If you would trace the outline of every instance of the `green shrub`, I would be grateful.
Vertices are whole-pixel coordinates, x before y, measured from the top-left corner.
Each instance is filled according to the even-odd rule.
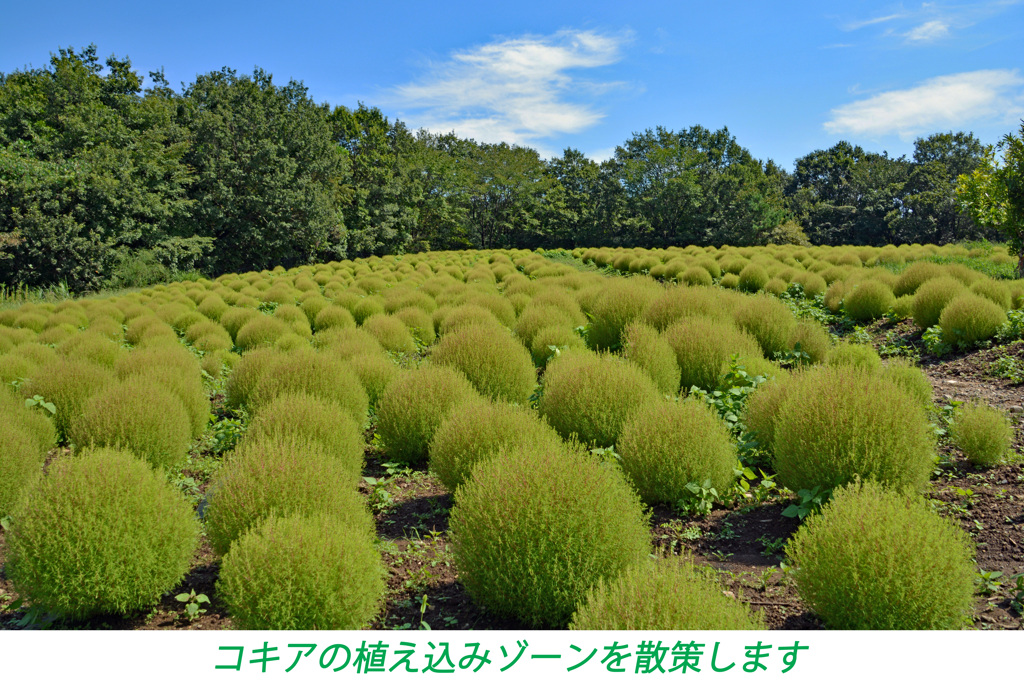
[[[610,447],[617,441],[623,426],[643,403],[661,401],[661,394],[653,381],[635,364],[614,356],[579,352],[568,352],[549,363],[544,378],[543,392],[538,403],[539,411],[564,439],[576,437],[583,443],[599,447]]]
[[[713,283],[712,275],[705,268],[698,266],[686,268],[683,272],[676,276],[676,280],[681,283],[691,286],[701,286],[710,287]]]
[[[0,413],[0,440],[3,444],[3,457],[0,457],[0,519],[10,514],[23,490],[32,485],[42,474],[42,468],[48,449],[40,444],[31,432],[13,421],[11,415],[6,412]]]
[[[913,314],[913,307],[914,295],[904,295],[895,299],[892,308],[892,312],[895,317],[900,320],[912,318]]]
[[[626,568],[617,578],[600,583],[589,591],[587,597],[579,606],[569,626],[573,630],[632,630],[645,631],[668,630],[690,631],[697,630],[759,630],[764,628],[762,621],[740,601],[725,596],[721,586],[712,573],[697,566],[692,559],[676,556],[636,564]]]
[[[809,362],[815,364],[824,362],[831,348],[831,341],[828,331],[821,325],[815,322],[807,320],[801,320],[792,328],[788,340],[788,346],[795,351],[798,344],[801,352],[806,353],[809,357]]]
[[[384,354],[383,348],[377,340],[367,332],[360,328],[336,328],[317,333],[312,340],[313,346],[331,356],[342,360],[346,360],[357,355],[370,354]]]
[[[282,629],[291,630],[358,629],[364,627],[379,609],[385,588],[382,561],[371,536],[362,528],[348,526],[327,515],[306,516],[293,515],[286,517],[270,516],[236,542],[222,562],[217,589],[228,608],[236,627],[244,629]]]
[[[1003,308],[986,298],[975,294],[963,293],[954,297],[943,309],[938,322],[942,330],[942,338],[945,343],[965,348],[969,348],[980,342],[991,338],[1008,321]]]
[[[894,296],[899,297],[915,294],[920,287],[929,280],[944,277],[946,273],[942,266],[928,262],[918,262],[910,265],[898,278],[893,290]]]
[[[791,384],[790,378],[784,377],[760,384],[748,398],[744,407],[744,420],[747,430],[752,433],[756,441],[764,450],[771,453],[774,447],[775,429],[781,407],[788,397]]]
[[[932,386],[926,374],[907,359],[896,358],[891,360],[881,368],[881,376],[896,385],[902,388],[916,398],[921,405],[927,407],[932,403]]]
[[[801,285],[804,291],[804,297],[812,299],[820,295],[824,294],[827,288],[827,284],[821,276],[815,273],[805,271],[796,273],[792,278],[792,282]]]
[[[458,405],[439,426],[432,439],[429,451],[430,470],[436,474],[444,487],[453,492],[467,480],[474,466],[493,455],[503,447],[530,447],[561,443],[559,435],[528,408],[502,403],[473,402]]]
[[[538,448],[504,449],[475,467],[469,480],[456,493],[450,528],[459,578],[473,599],[498,615],[518,618],[529,626],[564,628],[589,589],[603,580],[611,580],[628,567],[645,561],[651,547],[646,517],[639,500],[619,473],[561,445]]]
[[[720,286],[727,289],[737,289],[739,286],[739,277],[735,274],[727,271],[721,278],[719,282]]]
[[[787,555],[795,568],[794,577],[802,600],[832,629],[958,629],[967,625],[972,611],[976,572],[970,538],[952,522],[931,511],[925,500],[885,489],[874,482],[851,485],[836,492],[821,514],[808,518],[787,545]]]
[[[977,281],[970,286],[970,291],[991,301],[1005,311],[1012,309],[1012,299],[1010,290],[1005,284],[986,278]]]
[[[212,320],[219,320],[223,314],[230,310],[230,306],[217,294],[210,294],[203,299],[196,309],[201,314]]]
[[[718,291],[683,287],[670,287],[652,302],[643,316],[643,320],[661,332],[682,319],[694,317],[705,317],[715,319],[722,319],[728,317],[728,311],[723,298]]]
[[[403,322],[395,316],[379,314],[369,317],[362,323],[362,328],[377,340],[385,350],[402,354],[411,355],[416,352],[416,345],[412,334]]]
[[[415,307],[410,307],[399,310],[393,316],[401,321],[409,330],[422,344],[429,345],[434,343],[436,339],[436,335],[431,316],[421,308]]]
[[[965,405],[955,417],[949,432],[953,442],[963,453],[971,464],[982,467],[992,467],[1003,461],[1010,451],[1013,441],[1014,431],[1004,411],[976,402]]]
[[[209,424],[210,404],[208,396],[203,386],[199,367],[195,359],[190,357],[190,364],[187,372],[182,368],[156,363],[149,365],[136,365],[130,373],[125,373],[124,378],[138,376],[154,385],[165,389],[179,400],[187,412],[192,438],[198,437],[204,432]],[[176,355],[181,346],[168,349],[153,349],[148,356],[154,360]]]
[[[73,458],[59,458],[50,465],[47,475],[27,490],[11,515],[13,521],[6,536],[7,552],[6,571],[17,592],[37,609],[79,620],[97,614],[128,614],[157,603],[164,593],[174,588],[189,569],[200,530],[190,505],[167,482],[164,476],[127,452],[100,448]]]
[[[667,341],[651,326],[641,323],[632,323],[623,332],[623,356],[638,365],[652,379],[663,394],[674,395],[679,393],[681,375],[674,351]]]
[[[497,400],[503,400],[516,403],[527,403],[536,384],[536,373],[529,351],[504,328],[490,324],[486,325],[468,325],[444,335],[434,349],[430,359],[438,365],[452,367],[465,375],[481,395]]]
[[[748,263],[738,274],[738,287],[743,291],[752,293],[760,291],[766,284],[769,280],[769,276],[766,270],[762,267],[753,263]]]
[[[915,397],[880,376],[849,367],[822,367],[818,366],[796,377],[787,397],[779,409],[774,435],[774,466],[780,483],[795,491],[818,487],[833,488],[853,482],[857,478],[878,481],[889,486],[922,488],[930,477],[935,453],[931,428],[921,405]]]
[[[853,290],[847,293],[843,301],[843,306],[848,316],[856,321],[870,321],[881,317],[892,308],[895,302],[895,298],[890,288],[882,282],[875,280],[865,280],[856,285]]]
[[[222,327],[231,335],[233,340],[237,338],[238,333],[245,324],[258,317],[264,317],[257,311],[250,308],[237,308],[233,307],[222,314],[219,320]]]
[[[56,411],[53,420],[59,436],[62,440],[67,438],[70,430],[88,400],[114,380],[114,374],[108,368],[85,361],[64,357],[60,357],[37,369],[31,380],[22,385],[22,393],[27,399],[37,395],[54,404]]]
[[[463,374],[449,367],[439,366],[424,366],[404,373],[393,381],[380,398],[377,408],[377,432],[381,438],[388,458],[405,463],[417,463],[427,459],[429,444],[439,426],[457,405],[467,402],[481,399]]]
[[[942,277],[927,281],[918,288],[914,296],[913,309],[913,317],[915,325],[921,329],[926,329],[939,323],[939,319],[944,308],[954,297],[966,290],[961,282],[951,277]]]
[[[366,319],[372,316],[385,313],[383,298],[376,296],[367,296],[361,300],[352,307],[352,314],[357,324],[362,325]]]
[[[320,310],[314,318],[314,327],[317,331],[336,328],[344,329],[356,327],[355,319],[348,309],[338,305],[330,305]]]
[[[347,361],[367,393],[370,405],[375,407],[386,389],[400,375],[400,368],[388,357],[377,353],[355,355]]]
[[[268,364],[255,386],[249,400],[250,408],[255,411],[278,396],[287,393],[305,393],[317,398],[337,402],[360,426],[365,422],[369,405],[368,395],[351,367],[345,362],[324,354],[309,350],[282,355],[276,362]]]
[[[648,278],[630,278],[626,280],[613,280],[607,283],[595,306],[587,340],[591,348],[602,350],[617,349],[621,343],[621,336],[626,326],[641,317],[652,302],[661,292],[660,286]]]
[[[246,322],[238,331],[235,337],[235,343],[238,348],[244,351],[271,345],[281,337],[293,331],[287,323],[272,316],[260,315]]]
[[[205,515],[206,532],[212,547],[218,554],[225,555],[237,539],[271,515],[286,516],[293,514],[326,514],[335,517],[340,523],[365,533],[374,533],[373,521],[360,495],[347,483],[352,481],[352,471],[340,458],[328,455],[317,442],[303,438],[246,438],[230,453],[211,481]]]
[[[586,344],[575,330],[563,324],[555,324],[541,328],[533,336],[530,348],[531,357],[535,365],[539,367],[545,366],[552,356],[556,355],[552,347],[564,350],[568,349],[585,350]]]
[[[257,385],[269,367],[276,363],[283,357],[282,353],[272,348],[264,347],[245,353],[237,363],[228,379],[225,390],[225,403],[228,408],[236,409],[250,402]]]
[[[364,440],[361,427],[343,407],[335,402],[300,393],[281,394],[261,408],[256,414],[246,434],[245,439],[270,439],[314,442],[323,448],[325,455],[337,458],[351,474],[351,480],[357,481],[363,469]]]
[[[532,345],[533,338],[541,330],[548,327],[558,327],[570,329],[574,328],[572,316],[561,308],[548,305],[531,305],[527,307],[514,325],[514,332],[527,345]]]
[[[125,448],[157,468],[172,469],[184,461],[191,443],[190,418],[180,400],[165,388],[155,384],[147,375],[132,375],[126,379],[108,385],[89,399],[84,405],[81,413],[71,426],[69,440],[79,446],[88,446]]]
[[[694,400],[677,403],[664,401],[648,403],[638,409],[624,427],[617,445],[623,471],[632,483],[645,503],[675,503],[688,496],[687,483],[702,484],[709,480],[713,488],[722,493],[728,491],[735,478],[734,470],[738,464],[736,450],[729,432],[720,418],[705,405]]]
[[[788,307],[776,298],[766,295],[752,296],[735,310],[734,317],[738,327],[756,339],[766,357],[771,358],[776,354],[786,352],[789,348],[788,344],[790,335],[795,325],[795,320]]]
[[[829,352],[827,358],[827,364],[836,367],[849,367],[871,372],[880,370],[882,366],[881,358],[873,348],[866,344],[856,344],[848,342],[839,342]]]
[[[711,391],[717,386],[723,363],[727,362],[732,354],[738,354],[750,358],[761,357],[761,350],[757,341],[728,321],[718,321],[702,317],[693,317],[682,320],[668,328],[663,335],[676,354],[676,359],[681,371],[681,389],[685,392],[694,386]]]

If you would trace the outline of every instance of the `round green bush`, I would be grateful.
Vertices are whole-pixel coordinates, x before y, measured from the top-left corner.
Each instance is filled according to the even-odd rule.
[[[29,430],[15,423],[7,413],[0,413],[0,440],[3,444],[3,455],[0,459],[0,519],[10,514],[23,490],[32,485],[42,474],[42,468],[47,452]]]
[[[921,329],[926,329],[938,324],[942,312],[946,305],[955,297],[966,290],[962,282],[950,277],[942,277],[929,280],[921,285],[917,290],[914,296],[913,307],[913,317],[915,325]]]
[[[280,360],[283,355],[280,351],[269,347],[263,347],[245,353],[234,367],[228,379],[225,390],[225,402],[227,407],[236,409],[249,403],[257,385],[268,368]]]
[[[350,630],[363,628],[379,609],[385,588],[384,579],[385,572],[371,535],[362,527],[343,524],[336,518],[321,514],[309,517],[294,515],[286,517],[271,516],[237,540],[222,562],[217,589],[238,628],[256,630]]]
[[[681,320],[664,331],[664,337],[676,354],[676,359],[681,371],[681,389],[685,392],[694,386],[710,391],[717,387],[723,364],[729,360],[733,353],[748,358],[756,358],[761,356],[760,346],[756,340],[730,322],[701,317],[692,317]]]
[[[368,354],[364,353],[348,359],[348,363],[366,391],[371,406],[376,406],[387,387],[398,377],[401,371],[399,367],[387,356],[375,353]]]
[[[734,312],[734,317],[738,327],[756,339],[766,357],[771,358],[777,353],[783,353],[789,349],[789,339],[796,322],[791,312],[780,300],[768,295],[760,295],[747,298]]]
[[[316,315],[314,319],[314,327],[317,331],[336,328],[344,329],[357,327],[354,317],[347,308],[341,306],[332,304],[320,310]]]
[[[741,601],[724,596],[721,584],[708,569],[699,567],[689,558],[676,556],[636,564],[627,568],[615,579],[600,583],[589,591],[586,599],[579,606],[569,626],[570,630],[633,630],[644,631],[667,630],[759,630],[765,628],[760,620]]]
[[[870,321],[881,317],[892,308],[895,303],[895,298],[891,289],[882,282],[875,280],[864,280],[851,291],[847,293],[843,300],[843,306],[848,316],[856,321]]]
[[[263,316],[258,311],[251,308],[232,307],[221,315],[219,321],[222,327],[231,335],[233,339],[236,339],[239,332],[244,325],[254,319]]]
[[[287,393],[305,393],[320,399],[333,401],[342,406],[360,426],[365,422],[369,405],[368,395],[352,368],[346,362],[319,352],[309,350],[280,355],[276,361],[268,364],[256,383],[249,400],[249,407],[255,411],[278,396]]]
[[[363,469],[364,440],[362,430],[347,410],[335,402],[300,393],[286,393],[278,396],[259,409],[246,433],[246,439],[269,439],[310,441],[321,445],[326,455],[338,458],[351,473],[353,481],[357,481]]]
[[[836,367],[844,366],[873,372],[881,369],[882,365],[881,358],[871,345],[864,344],[856,344],[848,342],[839,342],[828,352],[827,361],[828,365]]]
[[[831,347],[831,341],[828,331],[819,323],[807,320],[797,321],[791,331],[788,340],[788,346],[796,352],[798,344],[801,352],[807,354],[810,363],[817,364],[825,361]]]
[[[738,287],[743,291],[752,293],[760,291],[766,284],[769,280],[769,276],[766,270],[762,267],[753,263],[748,263],[738,274]]]
[[[932,279],[943,277],[946,273],[942,266],[928,262],[918,262],[910,265],[899,277],[893,289],[893,293],[897,297],[912,295],[926,282]]]
[[[380,398],[377,408],[377,432],[381,438],[388,458],[405,463],[417,463],[427,459],[429,452],[429,444],[439,426],[455,407],[465,402],[482,400],[462,373],[446,366],[424,366],[401,374],[391,383]]]
[[[747,399],[744,409],[744,422],[748,431],[752,434],[757,443],[770,454],[773,450],[774,444],[775,429],[781,407],[788,397],[791,381],[790,377],[783,377],[760,384],[756,389]]]
[[[1007,416],[1003,411],[975,401],[964,406],[956,416],[951,426],[950,435],[954,444],[962,451],[971,464],[982,467],[991,467],[1000,463],[1010,451],[1013,441],[1014,431]]]
[[[429,345],[434,343],[436,339],[436,334],[431,315],[418,307],[408,307],[398,311],[393,315],[404,324],[416,339],[417,339],[423,344]]]
[[[969,537],[953,523],[934,513],[923,499],[888,490],[875,483],[854,484],[837,491],[821,513],[808,518],[786,546],[799,594],[808,607],[832,629],[914,630],[957,629],[967,626],[973,608],[976,570],[972,561],[973,549]]]
[[[1010,290],[1006,285],[1000,282],[986,278],[986,279],[979,280],[970,286],[970,291],[988,299],[1005,311],[1012,309],[1012,298]]]
[[[624,425],[643,403],[661,401],[661,394],[653,381],[635,364],[614,356],[579,352],[566,352],[548,364],[544,379],[543,391],[538,403],[538,410],[564,439],[575,437],[586,444],[598,447],[611,447],[617,441]]]
[[[374,337],[386,351],[409,355],[416,353],[416,346],[414,338],[406,325],[397,316],[378,314],[365,319],[360,327]]]
[[[434,349],[430,359],[438,365],[452,367],[465,375],[481,395],[494,399],[524,404],[528,402],[536,384],[536,372],[530,353],[507,329],[492,324],[464,326],[443,336]]]
[[[557,354],[551,347],[563,350],[570,349],[582,350],[586,348],[586,344],[574,329],[564,324],[553,324],[540,329],[533,336],[530,348],[531,357],[535,366],[544,367],[548,361]]]
[[[663,394],[674,395],[679,393],[681,375],[674,350],[664,338],[651,326],[641,323],[633,323],[625,329],[623,336],[623,356],[638,365],[652,379]]]
[[[374,337],[361,328],[334,328],[317,333],[312,340],[313,346],[333,357],[343,360],[349,359],[357,355],[370,354],[383,354],[383,348]]]
[[[287,323],[279,319],[265,315],[260,315],[246,322],[238,331],[235,337],[236,346],[243,351],[271,345],[281,337],[293,330]]]
[[[171,469],[183,462],[187,455],[192,438],[188,413],[176,396],[144,375],[133,375],[125,379],[107,386],[89,399],[71,426],[69,440],[79,446],[107,446],[127,449],[153,466],[159,468]]]
[[[682,287],[670,287],[652,302],[643,316],[643,321],[651,325],[661,333],[681,319],[695,317],[705,317],[715,319],[723,319],[729,316],[727,305],[719,291],[709,289]]]
[[[538,418],[532,410],[524,407],[502,403],[473,402],[458,405],[436,430],[429,448],[429,467],[448,490],[454,492],[467,480],[474,466],[495,453],[503,447],[527,447],[561,443],[560,437],[550,426]]]
[[[190,504],[166,481],[165,476],[125,451],[98,449],[73,458],[59,458],[50,465],[48,474],[27,490],[11,514],[12,524],[6,536],[8,553],[6,571],[17,592],[36,608],[72,619],[82,619],[97,614],[128,614],[155,604],[165,592],[174,588],[188,570],[199,538],[199,526]]]
[[[373,534],[373,521],[360,495],[349,483],[352,479],[351,469],[342,459],[326,453],[321,445],[312,439],[296,436],[273,438],[244,438],[237,448],[229,454],[211,482],[204,516],[207,536],[217,554],[225,555],[237,539],[271,515],[287,516],[294,513],[307,515],[329,514],[343,524]]]
[[[645,561],[651,548],[646,516],[639,499],[619,473],[601,465],[587,455],[562,446],[504,449],[475,467],[469,480],[458,489],[450,520],[451,538],[460,579],[473,599],[498,615],[514,617],[533,627],[564,628],[589,589],[603,580],[611,580],[628,567]]]
[[[630,278],[623,280],[612,280],[606,284],[602,293],[595,306],[587,340],[589,347],[600,350],[616,349],[620,346],[622,333],[627,325],[641,317],[652,302],[662,291],[660,286],[648,278]]]
[[[676,276],[676,280],[681,283],[691,286],[701,286],[710,287],[713,283],[712,275],[704,268],[699,266],[695,266],[686,269],[681,273]]]
[[[705,405],[694,400],[686,400],[679,403],[665,401],[649,403],[639,408],[625,425],[617,445],[623,471],[633,484],[644,502],[649,504],[664,503],[673,504],[688,496],[687,483],[700,484],[710,480],[711,486],[721,492],[727,491],[735,479],[734,470],[738,463],[736,450],[730,434],[721,419]]]
[[[72,336],[57,347],[58,352],[63,355],[76,358],[112,368],[121,357],[125,355],[124,349],[118,344],[106,337],[91,331],[87,331]]]
[[[980,342],[991,338],[1008,321],[1004,309],[983,296],[967,293],[956,295],[943,309],[938,322],[942,332],[942,338],[945,343],[964,348],[969,348]]]
[[[917,398],[881,376],[850,367],[817,366],[793,379],[793,384],[779,409],[774,434],[774,466],[779,483],[793,490],[838,487],[859,479],[879,481],[888,486],[922,488],[930,478],[935,452],[932,431],[924,410]]]
[[[37,369],[31,380],[22,385],[22,394],[28,398],[39,395],[56,407],[56,413],[53,417],[54,424],[61,439],[66,439],[74,422],[78,417],[87,401],[115,379],[114,373],[106,367],[68,357],[60,357]]]
[[[926,374],[907,359],[897,358],[891,360],[881,368],[880,375],[905,390],[917,399],[921,405],[927,407],[932,403],[932,386]]]

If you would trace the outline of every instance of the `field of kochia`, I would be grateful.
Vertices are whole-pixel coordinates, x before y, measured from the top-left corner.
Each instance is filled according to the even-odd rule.
[[[785,537],[763,554],[815,625],[831,628],[956,629],[975,623],[978,590],[1003,591],[1018,628],[1024,588],[1018,554],[986,580],[975,539],[930,493],[948,468],[1009,481],[1020,469],[1009,415],[983,402],[936,406],[931,380],[908,354],[879,355],[869,330],[898,329],[927,355],[965,354],[1024,336],[1024,281],[1010,279],[1017,261],[1001,246],[769,247],[439,252],[370,258],[172,283],[120,295],[24,305],[0,311],[0,624],[92,624],[97,618],[143,614],[182,591],[199,558],[215,571],[208,597],[183,596],[177,625],[188,625],[208,608],[244,629],[393,628],[387,614],[416,599],[429,581],[410,579],[388,530],[403,491],[394,472],[437,489],[434,565],[450,565],[456,592],[494,624],[579,629],[755,629],[781,626],[757,601],[724,589],[712,559],[687,548],[664,534],[716,514],[787,515]],[[1006,523],[1020,531],[1020,512]]]

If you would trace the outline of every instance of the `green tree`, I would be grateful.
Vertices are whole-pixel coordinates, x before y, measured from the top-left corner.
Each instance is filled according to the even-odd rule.
[[[961,175],[958,180],[957,195],[963,207],[979,225],[994,228],[1006,236],[1012,253],[1018,256],[1018,278],[1024,278],[1024,121],[1022,119],[1019,136],[1007,133],[995,149],[987,148],[982,161],[973,172]],[[996,149],[1002,153],[1002,161],[996,161]]]
[[[192,204],[186,194],[192,178],[183,158],[188,146],[186,132],[175,122],[175,103],[154,93],[141,94],[142,78],[132,70],[130,61],[112,56],[101,65],[94,45],[77,52],[69,47],[52,56],[48,68],[0,74],[0,282],[40,287],[64,281],[73,291],[96,289],[108,279],[115,268],[140,250],[160,249],[177,263],[181,250],[195,254],[210,246],[200,240],[181,242]]]
[[[314,104],[302,83],[291,81],[285,86],[274,85],[271,75],[257,68],[251,76],[238,76],[234,70],[226,68],[200,76],[183,92],[181,119],[190,132],[192,144],[184,160],[195,170],[196,181],[192,187],[194,232],[215,239],[217,247],[209,264],[214,272],[258,270],[278,265],[291,266],[319,259],[343,258],[346,254],[346,234],[342,218],[340,183],[348,169],[345,155],[332,138],[328,106]]]
[[[600,180],[600,167],[577,149],[566,148],[562,156],[553,158],[547,162],[546,172],[551,181],[550,189],[546,192],[543,222],[548,245],[571,248],[596,244],[598,230],[597,219],[598,215],[595,200]]]
[[[350,172],[342,189],[343,200],[342,209],[349,234],[349,245],[352,257],[403,252],[409,244],[417,222],[415,187],[406,172],[415,139],[401,121],[390,122],[378,108],[369,108],[361,103],[354,111],[339,105],[329,116],[334,139],[346,153],[350,162]]]

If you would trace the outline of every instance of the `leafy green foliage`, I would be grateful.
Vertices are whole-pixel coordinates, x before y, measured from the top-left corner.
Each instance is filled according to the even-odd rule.
[[[819,487],[815,487],[811,490],[803,489],[797,491],[797,502],[790,505],[781,512],[784,517],[797,518],[802,521],[808,516],[819,511],[824,504],[828,502],[832,494],[832,490]]]
[[[453,548],[460,579],[475,601],[500,615],[513,616],[532,626],[564,627],[587,591],[603,579],[612,579],[627,567],[643,562],[651,550],[647,522],[639,500],[619,473],[594,461],[589,456],[561,446],[504,449],[475,468],[469,480],[457,491],[450,523]]]
[[[163,476],[126,451],[96,449],[73,458],[60,459],[51,464],[48,474],[27,492],[12,512],[12,524],[6,536],[8,553],[6,569],[18,592],[35,606],[71,619],[80,619],[103,613],[128,614],[156,603],[164,592],[172,589],[188,570],[200,530],[190,505],[165,480]]]
[[[346,524],[343,520],[324,514],[305,516],[295,514],[283,517],[272,515],[237,541],[223,560],[217,586],[235,622],[244,629],[355,629],[363,627],[379,610],[385,586],[381,559],[366,526]]]
[[[800,597],[832,629],[958,629],[967,623],[973,604],[975,570],[972,561],[973,549],[967,535],[953,523],[935,514],[922,499],[886,489],[875,483],[863,483],[838,490],[820,514],[807,519],[788,544],[787,551]]]
[[[599,584],[588,592],[586,599],[577,609],[569,628],[576,630],[756,630],[764,628],[759,619],[739,601],[726,597],[713,574],[697,566],[690,558],[668,557],[631,566],[614,579]]]
[[[1003,309],[985,297],[965,293],[954,297],[943,309],[938,322],[942,330],[943,339],[945,343],[963,348],[970,348],[979,342],[992,338],[1008,320]]]

